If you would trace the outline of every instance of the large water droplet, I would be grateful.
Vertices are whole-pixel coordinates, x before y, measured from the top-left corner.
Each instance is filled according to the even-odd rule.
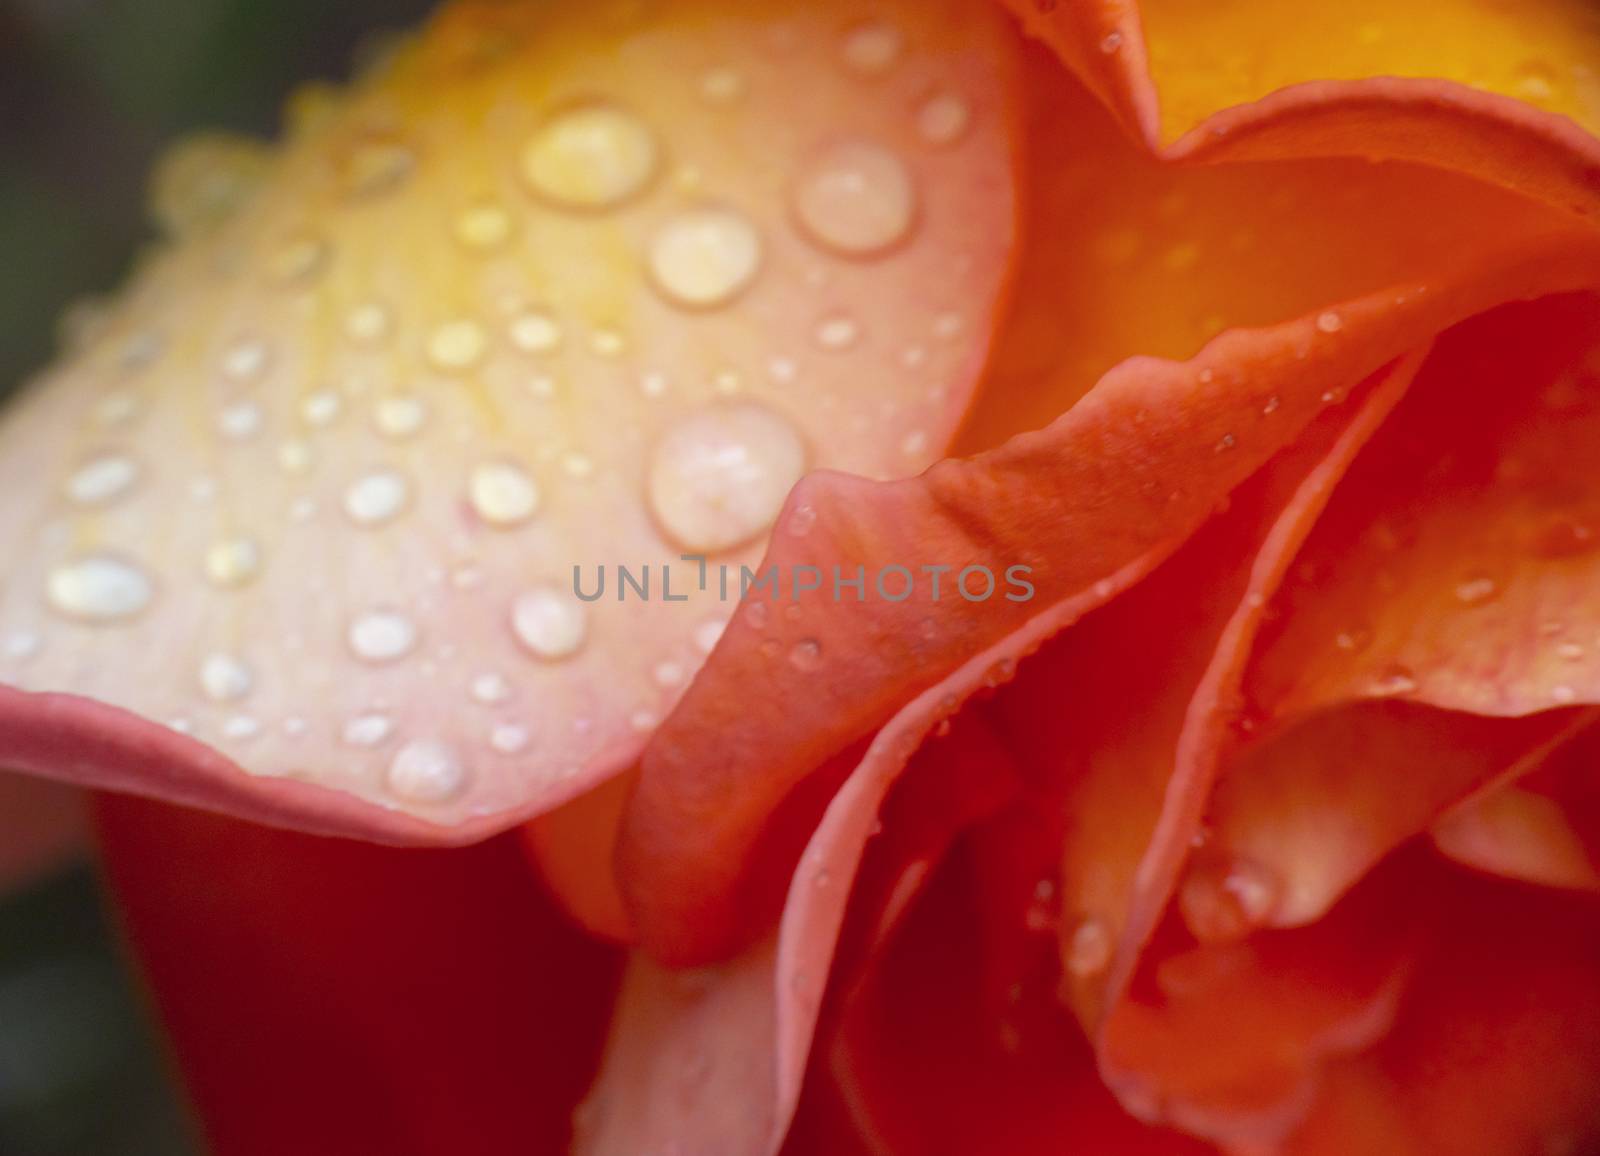
[[[787,419],[764,406],[747,402],[712,407],[681,419],[660,439],[651,458],[647,484],[650,507],[661,527],[678,544],[690,550],[716,552],[742,544],[767,531],[774,523],[790,490],[806,470],[806,451],[797,431]]]
[[[570,657],[582,647],[587,634],[587,615],[584,606],[574,598],[554,586],[543,586],[529,590],[517,598],[512,607],[512,628],[517,639],[532,655],[553,662]]]
[[[660,154],[655,135],[643,120],[626,110],[603,102],[573,107],[552,118],[533,135],[521,154],[521,173],[532,190],[542,198],[560,207],[583,210],[600,210],[618,205],[641,193],[660,168]]]
[[[523,467],[511,460],[481,463],[473,470],[469,484],[469,495],[473,508],[487,524],[504,528],[519,525],[531,518],[538,509],[540,497],[539,486]]]
[[[733,299],[753,282],[762,261],[762,243],[759,233],[747,218],[731,209],[706,207],[682,213],[668,221],[653,238],[649,254],[649,267],[653,284],[670,302],[690,308],[714,308]]]
[[[390,791],[399,798],[418,803],[442,803],[458,795],[467,784],[467,771],[454,749],[440,742],[424,740],[408,742],[397,752],[388,769],[386,780]]]
[[[914,181],[901,160],[886,148],[867,142],[843,142],[818,155],[802,174],[792,194],[794,214],[808,236],[823,247],[848,257],[863,258],[878,256],[905,240],[916,221],[917,197]]]
[[[105,552],[86,555],[53,568],[46,578],[46,599],[56,611],[67,617],[90,623],[110,623],[130,619],[144,610],[154,598],[154,583],[146,572],[132,561]]]

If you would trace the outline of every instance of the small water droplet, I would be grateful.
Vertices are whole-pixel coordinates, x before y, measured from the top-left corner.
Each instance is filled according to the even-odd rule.
[[[356,306],[348,314],[345,321],[345,332],[354,341],[364,344],[374,344],[380,342],[388,336],[392,327],[392,318],[387,308],[379,302],[368,302]]]
[[[327,427],[337,420],[343,409],[343,400],[337,392],[330,390],[321,390],[309,395],[302,400],[300,408],[302,419],[309,425],[316,427]]]
[[[219,413],[217,427],[222,436],[232,441],[246,441],[258,436],[265,424],[265,415],[260,405],[250,401],[242,401],[227,406]]]
[[[821,348],[831,351],[841,351],[852,347],[860,338],[860,324],[853,318],[840,312],[824,317],[819,323],[815,332],[815,340]]]
[[[502,754],[511,755],[518,754],[528,747],[530,739],[529,731],[524,727],[516,724],[502,724],[494,727],[490,736],[490,744],[494,750]]]
[[[1495,599],[1499,591],[1499,587],[1493,579],[1483,575],[1474,575],[1464,580],[1455,587],[1455,595],[1458,601],[1467,606],[1481,606]]]
[[[662,529],[679,545],[694,551],[718,552],[752,540],[772,527],[790,491],[805,471],[806,449],[793,425],[778,413],[750,401],[712,407],[690,414],[671,427],[656,446],[650,460],[647,485],[649,505]]]
[[[718,619],[700,623],[693,632],[693,643],[702,653],[709,654],[714,650],[726,629],[727,623]]]
[[[231,740],[240,741],[256,738],[260,733],[262,728],[259,720],[249,715],[236,715],[227,719],[223,724],[222,731],[224,737]]]
[[[648,125],[632,112],[603,102],[571,107],[552,118],[534,134],[521,154],[521,173],[533,192],[558,207],[577,210],[599,210],[618,206],[642,192],[659,170],[661,157],[656,138]]]
[[[1086,918],[1076,926],[1067,942],[1065,960],[1068,972],[1079,979],[1089,979],[1103,974],[1111,961],[1114,946],[1110,932],[1103,921],[1095,918]]]
[[[559,323],[546,312],[530,310],[520,313],[509,322],[507,334],[514,347],[526,353],[541,354],[552,352],[562,344],[562,332]]]
[[[926,143],[937,146],[948,146],[961,139],[966,133],[971,122],[972,114],[970,104],[961,95],[945,92],[930,95],[918,108],[916,118],[917,132]]]
[[[256,380],[264,373],[270,360],[270,350],[263,341],[256,339],[241,339],[229,346],[223,353],[220,366],[223,375],[231,380],[242,383]]]
[[[484,704],[495,705],[508,701],[512,695],[513,691],[511,684],[505,676],[494,672],[487,672],[473,678],[470,688],[472,699]]]
[[[804,538],[813,529],[817,520],[817,514],[815,508],[808,504],[803,504],[795,508],[790,516],[786,528],[791,536]]]
[[[1099,46],[1101,52],[1107,55],[1112,55],[1119,51],[1123,42],[1122,32],[1113,30],[1105,35],[1100,42]]]
[[[426,403],[419,398],[408,395],[395,395],[379,399],[374,406],[373,417],[375,427],[381,436],[391,440],[400,441],[414,436],[420,432],[427,423],[428,411]]]
[[[587,636],[587,613],[582,603],[554,586],[542,586],[529,590],[518,597],[513,604],[511,618],[514,635],[520,644],[534,656],[549,661],[557,661],[571,657],[581,649]]]
[[[723,67],[718,67],[706,70],[699,78],[698,90],[702,98],[711,104],[724,105],[733,103],[742,98],[747,90],[747,85],[742,75],[734,69]]]
[[[246,585],[259,576],[262,564],[262,550],[253,539],[246,537],[231,537],[216,541],[207,548],[204,559],[204,571],[209,581],[218,588],[233,589]]]
[[[467,208],[457,215],[453,225],[453,233],[458,243],[467,249],[476,252],[489,252],[504,246],[510,238],[513,230],[512,218],[503,206],[494,202],[483,202]]]
[[[202,662],[199,673],[200,685],[207,697],[218,703],[237,701],[249,695],[254,686],[254,677],[249,665],[231,654],[216,653],[209,656]]]
[[[886,148],[860,140],[838,143],[815,158],[802,173],[791,196],[796,217],[806,234],[819,245],[843,256],[859,258],[877,257],[907,239],[917,218],[917,192],[912,178],[901,159]]]
[[[393,734],[394,726],[389,718],[381,714],[369,713],[352,718],[346,724],[342,733],[343,741],[348,745],[360,748],[372,748],[381,745]]]
[[[665,661],[656,665],[653,672],[653,678],[657,685],[667,689],[674,688],[681,685],[685,680],[686,672],[682,664],[672,661]]]
[[[349,623],[346,636],[349,648],[356,657],[364,662],[379,664],[397,661],[413,652],[418,642],[418,631],[413,622],[404,614],[394,610],[381,610],[360,614]]]
[[[65,617],[89,623],[113,623],[131,619],[143,611],[154,598],[155,588],[152,580],[142,567],[130,560],[108,553],[92,553],[54,567],[46,577],[46,595],[50,606]]]
[[[470,319],[456,319],[440,325],[430,334],[427,345],[427,356],[432,365],[440,371],[448,373],[461,373],[471,370],[481,361],[487,349],[487,337],[481,325]]]
[[[1335,311],[1325,311],[1316,318],[1316,326],[1319,331],[1325,334],[1334,334],[1343,329],[1343,318]]]
[[[467,782],[467,771],[454,749],[444,743],[428,740],[415,740],[404,745],[396,754],[389,766],[386,778],[388,789],[398,797],[412,802],[433,804],[445,802],[460,794]]]
[[[1561,705],[1569,705],[1577,701],[1578,695],[1576,689],[1567,685],[1557,685],[1550,690],[1551,700]]]
[[[67,496],[73,503],[84,506],[105,506],[128,494],[138,483],[140,472],[137,462],[123,454],[104,454],[94,457],[85,463],[68,478],[65,488]]]
[[[409,505],[411,493],[410,482],[396,470],[382,469],[367,474],[352,483],[345,492],[343,504],[345,512],[351,521],[361,527],[376,527],[388,523],[400,515]]]
[[[821,644],[816,639],[804,639],[795,643],[789,653],[789,663],[798,670],[805,672],[814,672],[823,665],[823,656]]]
[[[1244,859],[1233,859],[1204,861],[1192,866],[1179,891],[1179,909],[1192,934],[1203,943],[1230,942],[1240,940],[1268,922],[1280,901],[1281,884],[1265,866]]]
[[[416,158],[412,150],[399,140],[388,136],[372,135],[359,140],[345,155],[341,169],[341,176],[347,195],[359,197],[377,196],[394,190],[407,180],[415,168]]]
[[[1387,667],[1374,678],[1371,688],[1374,694],[1388,697],[1409,695],[1417,690],[1419,684],[1413,671],[1406,666],[1396,663]]]
[[[900,59],[905,47],[905,36],[897,26],[883,19],[869,19],[856,24],[846,31],[840,45],[841,59],[847,68],[858,75],[870,77],[882,76],[891,70]]]
[[[704,207],[679,214],[661,227],[650,244],[649,265],[652,283],[669,302],[692,309],[716,308],[732,300],[752,284],[761,265],[763,248],[760,235],[746,216],[727,208]]]
[[[505,529],[520,525],[531,519],[539,507],[540,495],[538,484],[519,463],[503,460],[479,464],[472,472],[469,484],[469,497],[474,510],[489,525]]]

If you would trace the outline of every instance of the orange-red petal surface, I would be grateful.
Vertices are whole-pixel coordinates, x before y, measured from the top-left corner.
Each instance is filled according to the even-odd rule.
[[[281,822],[395,840],[466,841],[558,804],[628,765],[709,650],[732,607],[680,562],[667,591],[661,567],[686,552],[735,566],[755,560],[793,481],[813,467],[893,479],[936,460],[965,411],[1003,293],[1014,225],[1013,31],[999,11],[957,0],[786,4],[492,4],[463,0],[388,55],[344,94],[299,100],[291,135],[275,150],[210,137],[190,145],[158,174],[155,207],[170,236],[84,343],[8,410],[0,430],[0,683],[0,763]],[[620,599],[623,566],[652,592]]]
[[[504,839],[459,851],[401,851],[272,830],[147,802],[105,796],[99,803],[99,829],[111,888],[212,1150],[232,1156],[339,1156],[380,1151],[398,1156],[457,1156],[464,1152],[558,1152],[566,1146],[572,1111],[593,1069],[614,986],[616,956],[568,927],[539,890],[514,842]]]

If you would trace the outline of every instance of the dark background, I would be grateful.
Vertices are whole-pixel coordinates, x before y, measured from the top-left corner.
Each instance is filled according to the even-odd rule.
[[[20,384],[52,357],[57,321],[70,301],[113,289],[146,234],[144,178],[165,144],[194,129],[218,127],[267,135],[276,133],[281,102],[299,80],[343,78],[368,35],[415,24],[432,5],[430,0],[0,0],[0,398]],[[199,1150],[164,1068],[158,1040],[116,946],[92,866],[85,862],[55,873],[21,893],[0,897],[0,1156],[192,1156]]]

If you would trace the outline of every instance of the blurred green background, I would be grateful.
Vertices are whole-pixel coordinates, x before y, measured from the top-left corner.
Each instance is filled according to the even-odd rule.
[[[432,6],[431,0],[0,0],[0,397],[16,387],[49,361],[58,319],[70,301],[113,289],[148,230],[144,218],[144,178],[165,144],[197,128],[217,127],[274,135],[282,99],[302,79],[342,79],[367,37],[415,24]],[[120,958],[92,866],[84,861],[53,872],[20,894],[0,895],[0,1156],[192,1156],[200,1149],[164,1071],[155,1027],[148,1023],[129,970]]]

